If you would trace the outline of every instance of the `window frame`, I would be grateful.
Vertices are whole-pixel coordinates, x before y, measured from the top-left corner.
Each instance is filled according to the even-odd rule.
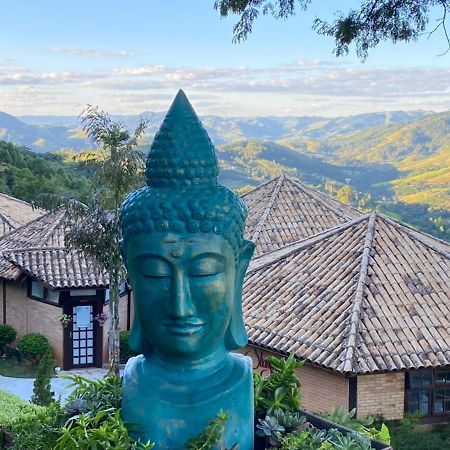
[[[29,299],[57,307],[61,307],[61,291],[57,290],[51,290],[59,293],[58,302],[50,301],[49,298],[49,294],[50,290],[43,282],[29,277],[27,285],[27,296]],[[32,283],[40,283],[43,288],[43,297],[39,297],[32,294]]]
[[[450,366],[433,369],[421,369],[408,371],[405,380],[405,413],[416,413],[421,411],[410,412],[410,407],[412,403],[416,403],[420,409],[420,404],[426,402],[411,402],[411,394],[422,391],[428,392],[428,405],[426,417],[445,417],[450,416],[450,409],[446,411],[446,403],[450,404]],[[442,411],[436,412],[436,391],[442,390],[443,388],[444,390],[443,406]],[[412,386],[412,377],[410,376],[416,374],[420,374],[420,385]],[[431,374],[431,383],[428,385],[423,385],[423,379],[426,374]],[[437,372],[444,372],[444,382],[439,382],[437,376]]]

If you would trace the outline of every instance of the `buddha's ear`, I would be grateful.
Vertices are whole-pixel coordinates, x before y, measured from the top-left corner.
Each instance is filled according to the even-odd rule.
[[[247,336],[243,320],[242,303],[242,291],[245,274],[253,254],[256,245],[253,242],[245,240],[237,262],[236,277],[234,296],[234,302],[229,325],[226,333],[225,340],[226,347],[230,350],[244,347],[247,343]]]
[[[133,323],[131,329],[129,339],[129,345],[130,349],[134,351],[137,354],[142,354],[149,355],[152,351],[152,347],[148,340],[143,336],[137,311],[136,307],[135,305],[134,318]]]

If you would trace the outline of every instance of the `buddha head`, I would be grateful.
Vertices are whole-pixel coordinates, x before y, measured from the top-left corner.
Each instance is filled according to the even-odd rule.
[[[254,250],[254,244],[243,237],[246,214],[245,205],[236,194],[218,183],[218,165],[214,147],[184,93],[179,91],[153,143],[148,156],[146,174],[147,186],[129,195],[123,204],[121,212],[122,250],[134,296],[135,315],[130,337],[130,347],[147,356],[155,352],[162,360],[201,360],[219,350],[231,350],[245,346],[247,341],[242,314],[242,286],[246,270]]]

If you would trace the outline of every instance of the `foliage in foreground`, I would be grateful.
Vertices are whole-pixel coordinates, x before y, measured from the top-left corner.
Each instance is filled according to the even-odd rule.
[[[273,369],[272,373],[266,378],[260,377],[262,376],[254,372],[254,389],[255,413],[257,417],[262,417],[275,411],[280,410],[294,412],[300,409],[301,404],[300,381],[295,371],[303,364],[294,358],[292,353],[287,359],[270,356],[268,360]]]

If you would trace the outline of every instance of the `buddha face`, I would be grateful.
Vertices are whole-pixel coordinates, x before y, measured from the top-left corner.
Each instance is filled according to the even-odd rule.
[[[125,249],[128,272],[133,289],[136,312],[142,334],[152,347],[152,351],[164,360],[199,360],[224,347],[224,336],[230,321],[234,300],[236,273],[235,255],[232,247],[223,237],[212,234],[193,234],[185,233],[181,235],[174,233],[155,232],[145,237],[141,235],[130,238]]]

